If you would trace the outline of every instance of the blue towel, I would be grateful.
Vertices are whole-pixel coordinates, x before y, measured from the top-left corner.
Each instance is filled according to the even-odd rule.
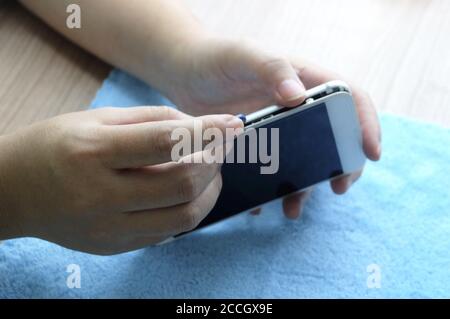
[[[303,219],[293,222],[285,220],[282,216],[279,202],[266,206],[261,217],[254,217],[243,214],[167,245],[149,248],[112,257],[102,257],[71,251],[37,239],[22,239],[6,241],[0,247],[0,297],[163,297],[288,297],[359,297],[368,298],[391,297],[450,297],[450,130],[389,115],[383,115],[384,155],[381,162],[368,164],[363,178],[345,196],[334,196],[326,183],[317,187],[306,206]],[[142,83],[119,71],[114,71],[106,81],[93,103],[92,107],[170,104],[168,101]],[[81,288],[68,288],[66,282],[69,275],[67,268],[72,263],[80,266]]]

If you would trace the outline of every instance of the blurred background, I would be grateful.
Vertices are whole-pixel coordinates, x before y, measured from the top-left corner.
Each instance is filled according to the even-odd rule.
[[[370,92],[379,111],[394,113],[450,127],[450,1],[442,0],[281,0],[184,0],[198,18],[208,27],[226,36],[250,39],[270,49],[306,58],[342,74]],[[0,1],[0,133],[4,133],[26,124],[58,114],[86,108],[111,68],[94,57],[82,51],[52,31],[24,10],[13,0]]]

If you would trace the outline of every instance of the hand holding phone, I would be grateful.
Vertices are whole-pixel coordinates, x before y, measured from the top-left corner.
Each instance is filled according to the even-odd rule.
[[[198,227],[200,228],[302,190],[324,181],[330,180],[362,169],[366,160],[363,150],[361,131],[355,106],[350,90],[344,82],[332,81],[309,90],[305,102],[297,107],[291,108],[276,106],[269,107],[245,116],[245,133],[235,139],[234,152],[230,152],[222,169],[223,189],[213,210]]]

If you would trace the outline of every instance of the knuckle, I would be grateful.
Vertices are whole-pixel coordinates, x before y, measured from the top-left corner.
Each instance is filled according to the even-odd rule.
[[[280,76],[282,73],[290,63],[288,59],[286,57],[278,56],[270,56],[263,59],[260,70],[260,75],[262,79],[266,81],[271,82],[274,76],[275,75],[276,75]]]
[[[211,118],[205,118],[203,119],[202,120],[202,126],[204,131],[208,129],[214,128],[218,126],[218,123]]]
[[[82,163],[99,158],[101,151],[100,142],[94,128],[87,126],[82,126],[72,130],[69,128],[61,129],[59,133],[59,151],[65,156],[69,163]]]
[[[157,108],[159,112],[161,112],[163,118],[172,118],[176,116],[178,112],[174,108],[167,106],[158,106]]]
[[[170,154],[170,153],[172,149],[172,145],[173,143],[171,134],[172,132],[170,128],[168,127],[161,127],[157,129],[153,135],[152,144],[154,151],[158,154]]]
[[[178,191],[179,193],[180,198],[184,201],[190,201],[192,200],[198,195],[199,189],[193,170],[188,166],[187,168],[184,168],[184,172],[181,174],[183,175],[179,183]]]

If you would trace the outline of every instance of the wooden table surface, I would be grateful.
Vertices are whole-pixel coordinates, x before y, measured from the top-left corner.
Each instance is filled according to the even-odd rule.
[[[208,27],[227,36],[250,38],[270,49],[277,49],[292,55],[302,56],[344,74],[368,90],[380,111],[390,112],[450,126],[450,1],[442,0],[281,0],[184,0]],[[0,0],[0,133],[10,132],[21,126],[59,114],[86,108],[110,70],[109,66],[65,40],[28,13],[13,1]]]

